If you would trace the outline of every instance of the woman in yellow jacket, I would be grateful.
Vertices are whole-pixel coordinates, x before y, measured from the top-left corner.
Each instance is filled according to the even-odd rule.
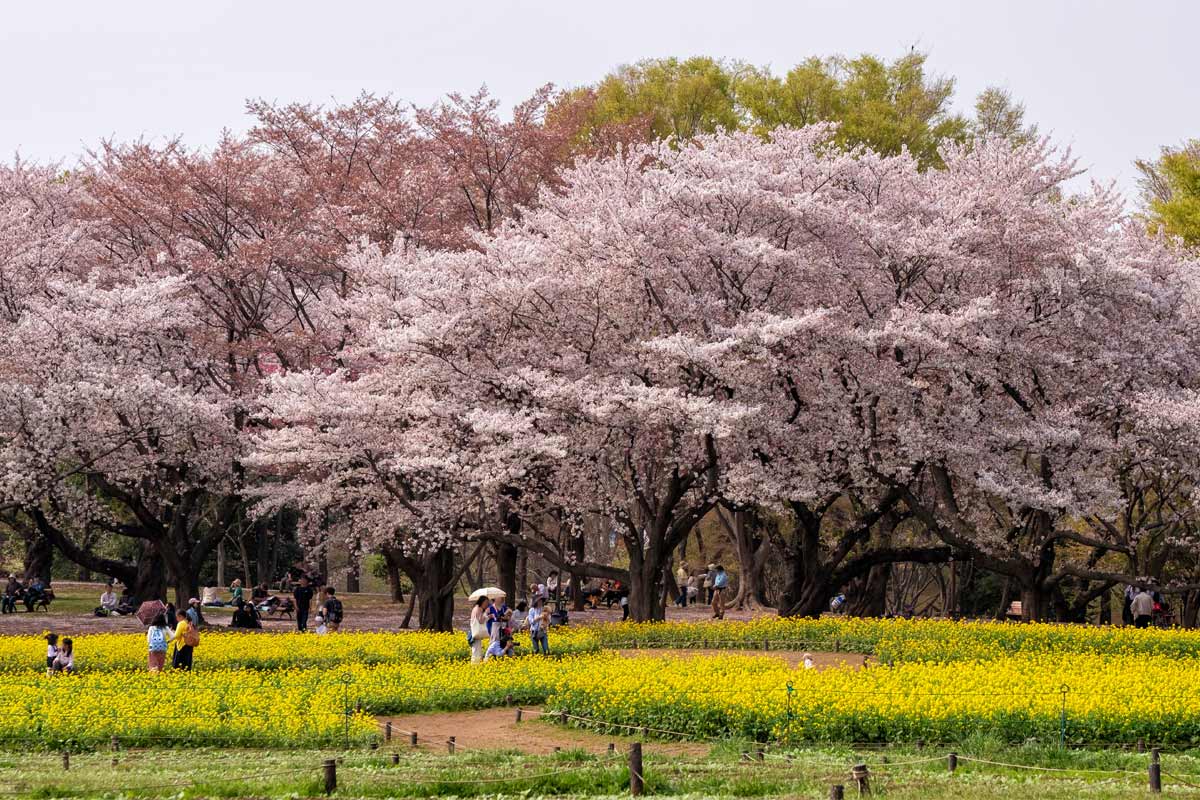
[[[187,619],[186,612],[180,611],[177,615],[178,623],[172,641],[176,644],[172,664],[173,668],[191,670],[193,661],[194,648],[198,641],[198,631]]]

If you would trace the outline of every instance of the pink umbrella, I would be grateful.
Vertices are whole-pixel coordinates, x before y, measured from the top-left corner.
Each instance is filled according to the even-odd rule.
[[[136,617],[145,625],[149,625],[157,615],[165,612],[167,607],[162,601],[156,600],[152,600],[143,602],[135,613]]]

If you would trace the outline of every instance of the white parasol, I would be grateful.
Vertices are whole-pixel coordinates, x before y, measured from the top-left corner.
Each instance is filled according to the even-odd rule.
[[[468,599],[472,601],[485,596],[491,600],[506,597],[506,593],[502,590],[496,587],[484,587],[474,591],[470,594]]]

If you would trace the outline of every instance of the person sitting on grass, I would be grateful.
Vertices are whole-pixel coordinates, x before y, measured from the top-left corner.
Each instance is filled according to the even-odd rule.
[[[119,603],[117,596],[114,590],[113,582],[109,581],[105,590],[100,597],[100,604],[94,611],[95,615],[101,617],[106,617],[116,614]]]
[[[235,604],[235,609],[230,626],[231,628],[246,629],[261,629],[261,623],[252,606],[239,599]]]
[[[115,613],[122,616],[133,614],[136,609],[135,599],[132,590],[129,586],[125,586],[120,597]]]
[[[66,674],[70,674],[74,672],[75,668],[73,648],[73,640],[68,637],[62,639],[61,645],[55,658],[51,668],[53,673]]]

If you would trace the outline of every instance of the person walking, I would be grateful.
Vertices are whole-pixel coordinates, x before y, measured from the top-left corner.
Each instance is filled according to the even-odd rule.
[[[160,613],[153,618],[147,632],[148,650],[148,670],[155,673],[161,672],[165,665],[167,648],[171,637],[171,633],[167,625],[166,614]]]
[[[307,625],[312,601],[314,597],[314,590],[307,574],[302,573],[297,584],[293,590],[296,618],[297,630],[301,632],[307,631]]]
[[[342,624],[344,611],[342,603],[335,595],[335,589],[331,586],[327,586],[325,590],[325,600],[322,605],[323,615],[329,632],[337,632]]]
[[[677,570],[675,575],[678,594],[675,602],[677,606],[686,608],[688,601],[687,582],[689,577],[686,563],[681,562]]]
[[[725,611],[724,598],[725,592],[728,585],[728,575],[721,564],[715,565],[715,572],[713,576],[712,601],[713,619],[723,619]]]
[[[197,627],[193,627],[189,621],[186,610],[177,613],[177,625],[173,638],[175,647],[171,666],[175,669],[192,670],[194,649],[199,643],[199,632]]]
[[[1139,629],[1143,629],[1148,628],[1152,620],[1155,602],[1152,593],[1143,587],[1134,597],[1131,602],[1131,612],[1134,618],[1134,626]]]
[[[713,586],[715,574],[715,564],[709,564],[706,571],[702,576],[702,587],[704,591],[705,601],[705,605],[711,605],[713,601]]]
[[[468,634],[468,639],[471,649],[471,663],[479,663],[483,657],[483,650],[482,641],[487,635],[487,626],[485,606],[489,603],[485,595],[476,599],[475,604],[471,609]]]
[[[530,633],[533,654],[541,653],[549,656],[548,639],[549,613],[540,597],[527,612],[526,623]]]

